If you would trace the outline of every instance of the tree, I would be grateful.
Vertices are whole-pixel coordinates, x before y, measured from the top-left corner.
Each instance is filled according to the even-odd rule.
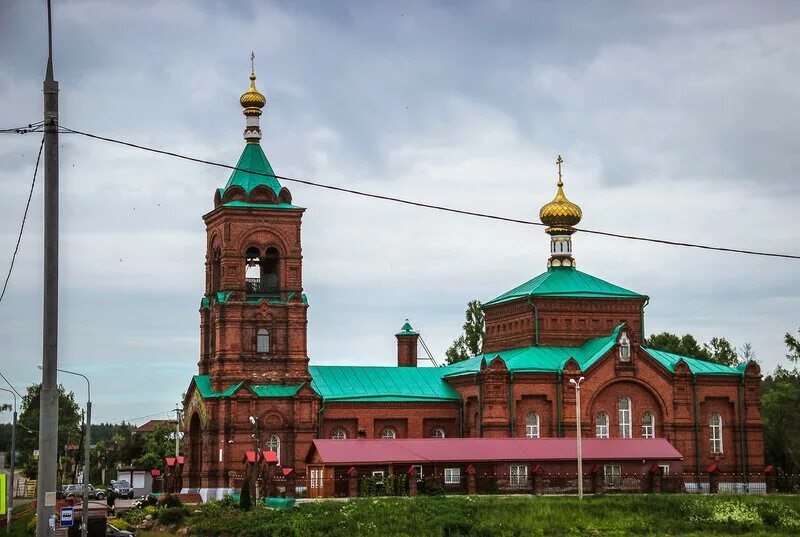
[[[174,440],[174,430],[166,425],[156,425],[152,432],[142,433],[141,436],[143,443],[143,454],[135,460],[134,465],[140,468],[149,469],[161,468],[164,464],[165,457],[174,456],[175,447]]]
[[[708,350],[700,346],[694,336],[687,334],[680,336],[668,332],[664,332],[660,334],[654,334],[647,338],[644,346],[650,348],[666,352],[700,359],[710,361],[711,355]]]
[[[242,510],[250,510],[252,506],[250,491],[250,486],[248,477],[244,477],[240,494],[240,500],[239,505]]]
[[[786,356],[791,362],[797,365],[800,360],[800,339],[796,338],[787,332],[785,336],[785,343],[789,351]],[[797,332],[800,336],[800,327]]]
[[[710,355],[709,361],[728,366],[734,367],[740,363],[740,359],[734,347],[724,338],[713,337],[708,344],[704,344],[704,348]]]
[[[27,458],[31,456],[34,450],[38,448],[39,438],[38,440],[41,384],[35,384],[28,387],[26,393],[22,399],[19,421],[20,426],[17,430],[18,436],[17,441],[21,456]],[[66,393],[63,386],[59,384],[58,445],[61,451],[67,443],[78,443],[80,439],[80,431],[79,424],[80,420],[79,409],[72,392]]]
[[[450,345],[446,352],[446,360],[448,364],[456,363],[467,359],[472,356],[476,356],[482,352],[483,341],[485,333],[485,323],[484,314],[481,308],[481,303],[477,300],[473,300],[468,303],[465,315],[465,321],[462,327],[464,332]]]

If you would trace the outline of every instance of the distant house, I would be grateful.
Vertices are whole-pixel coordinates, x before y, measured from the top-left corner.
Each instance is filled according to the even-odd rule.
[[[176,420],[151,420],[137,427],[136,431],[140,433],[149,433],[154,431],[157,426],[165,426],[174,429],[176,425]]]

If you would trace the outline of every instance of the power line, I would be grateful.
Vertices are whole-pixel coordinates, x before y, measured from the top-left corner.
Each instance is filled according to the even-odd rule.
[[[75,130],[61,126],[62,132],[75,134],[150,152],[194,162],[236,171],[241,171],[256,175],[267,177],[350,194],[445,212],[506,222],[544,227],[546,225],[538,222],[453,208],[384,195],[366,192],[317,182],[308,180],[248,170],[225,164],[132,143],[121,140]],[[786,254],[700,244],[615,233],[584,228],[575,228],[578,232],[595,235],[667,245],[750,255],[800,260],[800,255]]]
[[[43,120],[38,122],[32,123],[18,127],[6,128],[0,129],[0,133],[7,134],[27,134],[33,132],[41,132],[43,125]]]
[[[24,396],[17,391],[17,390],[3,374],[4,373],[0,372],[0,376],[9,386],[14,392],[18,397],[23,398]]]
[[[30,205],[34,189],[40,161],[44,145],[44,138],[43,138],[39,149],[34,172],[24,212],[20,229],[8,272],[1,292],[0,293],[0,303],[5,295],[9,280],[11,276],[23,233]]]

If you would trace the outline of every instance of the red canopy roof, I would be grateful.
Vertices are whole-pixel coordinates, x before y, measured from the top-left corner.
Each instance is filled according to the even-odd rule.
[[[349,440],[313,439],[312,453],[315,448],[324,464],[367,464],[442,462],[522,461],[575,460],[577,456],[576,440],[572,438],[542,438],[538,439],[518,438],[447,438],[443,439],[355,439]],[[647,439],[640,438],[622,439],[605,439],[589,438],[582,441],[582,453],[584,460],[632,460],[637,459],[682,460],[682,455],[664,438]]]
[[[261,459],[268,463],[273,463],[277,464],[279,462],[276,451],[261,451]],[[250,450],[245,452],[245,457],[242,459],[250,463],[255,462],[256,458],[254,451]]]

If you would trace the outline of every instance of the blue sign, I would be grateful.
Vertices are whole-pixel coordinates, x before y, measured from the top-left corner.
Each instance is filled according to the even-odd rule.
[[[60,513],[60,527],[72,527],[74,520],[74,511],[72,507],[62,507]]]

